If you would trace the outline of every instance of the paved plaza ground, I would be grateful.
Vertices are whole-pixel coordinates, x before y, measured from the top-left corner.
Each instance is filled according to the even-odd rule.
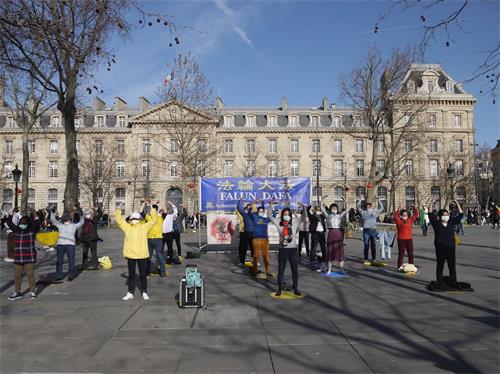
[[[362,244],[359,233],[346,241],[346,249],[348,278],[325,278],[309,269],[305,259],[300,266],[300,288],[306,295],[303,299],[279,300],[271,297],[275,282],[250,278],[236,264],[236,253],[209,253],[194,261],[206,278],[206,308],[198,310],[178,308],[175,298],[184,266],[170,267],[167,279],[149,278],[150,301],[143,301],[136,291],[136,298],[128,303],[121,300],[126,290],[127,268],[121,254],[122,235],[117,229],[101,230],[100,255],[110,255],[114,269],[82,272],[74,281],[49,286],[41,290],[38,300],[7,301],[8,295],[13,292],[12,264],[2,261],[0,266],[1,372],[120,372],[191,373],[200,372],[223,373],[372,373],[499,372],[499,230],[485,227],[468,228],[462,244],[457,249],[457,265],[459,280],[472,283],[475,293],[433,293],[426,290],[427,281],[434,279],[435,265],[432,229],[429,237],[423,237],[415,230],[416,263],[421,272],[412,278],[395,272],[396,251],[388,268],[365,267],[361,264]],[[55,254],[40,251],[37,276],[55,271]],[[183,240],[189,244],[197,241],[196,234],[187,234]],[[0,255],[5,256],[5,238],[2,237]],[[276,270],[276,259],[273,253],[272,264]]]

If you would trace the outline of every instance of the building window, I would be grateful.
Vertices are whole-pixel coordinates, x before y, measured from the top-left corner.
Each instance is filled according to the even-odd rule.
[[[12,169],[13,171],[12,162],[10,161],[5,161],[4,164],[4,172],[5,178],[12,178]]]
[[[36,173],[35,166],[35,162],[33,161],[29,161],[29,167],[28,172],[29,178],[35,178],[35,171]]]
[[[61,126],[61,117],[59,116],[52,116],[51,119],[51,127],[56,128],[60,128]]]
[[[334,118],[333,116],[333,120],[332,124],[334,128],[340,128],[341,126],[341,118],[339,116],[335,116]]]
[[[363,153],[364,151],[364,143],[363,139],[356,139],[355,148],[356,153]]]
[[[247,139],[246,142],[246,152],[249,153],[255,153],[256,151],[256,144],[255,139]]]
[[[430,177],[437,177],[438,175],[438,160],[430,160],[429,163],[429,173]]]
[[[312,152],[317,153],[321,152],[320,147],[320,139],[313,139],[312,142]]]
[[[150,173],[150,167],[149,160],[143,160],[142,163],[142,176],[145,177],[149,177]]]
[[[359,178],[359,176],[364,176],[364,160],[356,160],[356,174]]]
[[[337,153],[342,153],[342,140],[340,139],[335,139],[334,142],[334,152]]]
[[[224,120],[223,127],[227,128],[232,127],[234,127],[234,116],[224,116]]]
[[[311,122],[311,126],[314,127],[319,127],[320,122],[319,118],[320,117],[316,115],[312,115],[310,120]]]
[[[80,128],[82,126],[83,122],[83,118],[80,116],[75,116],[75,121],[74,119],[75,127],[76,128]]]
[[[463,151],[463,140],[459,139],[456,139],[455,142],[455,152],[458,153],[462,153]]]
[[[337,177],[342,177],[343,175],[343,161],[341,160],[334,160],[334,176]]]
[[[384,175],[385,171],[385,164],[386,166],[385,160],[381,159],[380,159],[376,161],[376,169],[378,173]]]
[[[276,127],[278,126],[277,121],[277,117],[275,116],[267,116],[267,126],[270,127]]]
[[[5,143],[5,153],[8,154],[12,154],[13,152],[13,141],[9,140],[6,140]]]
[[[35,210],[36,208],[35,199],[36,195],[35,190],[36,189],[30,188],[28,190],[28,208]]]
[[[7,117],[6,127],[10,128],[14,128],[17,127],[17,124],[14,117],[12,116],[8,116],[10,117]]]
[[[255,127],[256,125],[256,117],[252,115],[247,115],[249,116],[245,116],[246,123],[245,124],[246,127]]]
[[[125,152],[125,141],[120,139],[116,141],[116,145],[117,153],[122,154],[126,153]]]
[[[433,153],[437,153],[438,151],[438,140],[436,139],[430,139],[430,152]]]
[[[105,117],[101,115],[97,116],[95,116],[95,126],[99,128],[100,128],[104,127],[105,123]]]
[[[126,119],[127,117],[123,115],[121,115],[117,117],[117,121],[118,127],[123,128],[127,126]]]
[[[415,198],[416,194],[415,191],[415,187],[411,186],[409,186],[405,188],[405,195],[406,205],[406,209],[410,209],[411,207],[415,205]]]
[[[224,152],[227,153],[232,153],[233,151],[233,140],[231,139],[225,139],[224,142]]]
[[[298,127],[298,117],[296,116],[289,116],[288,119],[288,123],[289,127]]]
[[[11,189],[3,189],[2,194],[2,208],[8,210],[12,208],[13,208],[13,190]]]
[[[95,160],[94,162],[94,166],[95,176],[99,178],[102,178],[103,174],[103,168],[102,161],[98,160]]]
[[[171,153],[177,153],[179,150],[179,141],[176,139],[171,139],[170,142],[170,149]]]
[[[34,140],[30,140],[32,141],[28,141],[28,147],[29,153],[35,153],[36,149],[36,144]]]
[[[178,175],[178,165],[177,161],[172,161],[170,164],[170,176],[173,177],[177,177]]]
[[[361,199],[365,199],[366,197],[366,188],[363,186],[357,186],[355,192],[356,198],[357,200]]]
[[[277,153],[277,140],[275,139],[268,139],[268,152],[271,153]]]
[[[196,163],[196,170],[197,176],[204,177],[206,173],[206,169],[205,162],[202,160],[201,160]]]
[[[428,80],[427,83],[427,89],[428,93],[432,93],[434,86],[434,84],[432,80]]]
[[[79,151],[80,149],[80,140],[76,140],[76,150]]]
[[[291,176],[295,177],[299,176],[299,160],[291,160],[290,168],[290,172]]]
[[[384,147],[385,149],[384,145],[385,145],[383,140],[377,140],[377,153],[379,154],[383,154],[384,152]]]
[[[227,177],[232,177],[233,175],[233,167],[234,165],[233,160],[226,160],[224,166],[224,176]]]
[[[405,175],[410,177],[413,176],[413,161],[411,160],[407,160],[405,163]]]
[[[466,191],[464,186],[460,186],[456,188],[456,193],[455,191],[456,197],[456,199],[459,204],[463,206],[466,202]]]
[[[354,119],[354,127],[361,127],[361,118],[358,116],[357,115]]]
[[[384,208],[385,211],[387,207],[387,188],[383,186],[378,186],[377,189],[377,196],[382,204]]]
[[[454,114],[454,124],[455,128],[459,128],[462,127],[462,118],[461,114]]]
[[[54,178],[56,178],[58,175],[58,165],[57,161],[50,161],[49,164],[49,177]]]
[[[125,188],[120,187],[115,189],[115,199],[120,200],[124,200],[126,196],[126,192]]]
[[[50,188],[49,190],[48,188],[48,201],[57,201],[58,199],[58,189],[54,188]]]
[[[429,114],[429,126],[433,128],[435,128],[437,123],[436,114]]]
[[[143,139],[142,141],[143,149],[143,153],[150,153],[151,151],[151,143],[150,139]]]
[[[313,197],[317,197],[320,196],[321,198],[322,194],[322,187],[313,187],[312,189]]]
[[[121,178],[123,178],[125,175],[125,162],[123,161],[116,161],[116,177]]]
[[[321,160],[313,160],[313,175],[314,177],[319,176],[321,176]]]
[[[454,92],[454,83],[451,81],[447,81],[446,84],[446,91],[449,92]]]
[[[207,143],[206,139],[198,139],[197,142],[197,146],[198,152],[202,153],[206,153],[207,151]]]
[[[299,139],[291,139],[290,142],[290,152],[293,153],[298,153],[299,151]]]
[[[95,140],[94,147],[95,145],[95,151],[96,155],[98,155],[102,154],[103,150],[103,141],[101,140]]]
[[[56,140],[51,140],[50,143],[50,154],[57,154],[58,152],[58,141]]]
[[[455,171],[457,175],[462,176],[464,173],[464,167],[463,160],[456,160],[455,163]]]
[[[277,177],[278,172],[278,168],[277,161],[275,160],[271,160],[269,161],[268,172],[268,176],[271,177]]]
[[[412,141],[410,140],[405,140],[404,143],[404,149],[406,153],[407,151],[407,153],[412,151]]]
[[[343,187],[337,186],[335,187],[334,188],[334,200],[337,205],[339,205],[340,210],[341,209],[345,208],[343,203],[344,203],[343,199],[345,198],[345,191]]]
[[[253,160],[247,160],[246,163],[246,174],[245,172],[246,177],[250,177],[254,176],[255,172],[255,161]]]
[[[434,199],[438,200],[438,204],[440,204],[441,195],[440,191],[440,187],[438,186],[432,186],[431,189],[431,195],[432,199]],[[429,211],[430,210],[434,207],[428,207]]]

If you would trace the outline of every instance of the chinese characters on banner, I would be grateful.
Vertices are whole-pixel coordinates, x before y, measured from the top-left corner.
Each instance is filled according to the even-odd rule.
[[[233,212],[240,198],[244,202],[250,202],[258,199],[262,201],[275,201],[278,203],[277,208],[280,209],[287,206],[293,209],[297,207],[298,201],[309,205],[311,194],[311,185],[310,178],[298,177],[289,177],[285,178],[201,178],[200,212],[218,211]]]

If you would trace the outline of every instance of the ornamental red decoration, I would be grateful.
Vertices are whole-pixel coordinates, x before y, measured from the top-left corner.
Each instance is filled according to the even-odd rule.
[[[22,193],[22,189],[18,188],[17,189],[16,193]]]
[[[351,189],[349,187],[345,187],[345,191],[347,192]]]
[[[192,189],[196,186],[195,185],[193,182],[190,182],[188,185],[189,188]]]
[[[373,187],[371,183],[368,183],[367,186],[368,189],[372,189],[372,187]]]

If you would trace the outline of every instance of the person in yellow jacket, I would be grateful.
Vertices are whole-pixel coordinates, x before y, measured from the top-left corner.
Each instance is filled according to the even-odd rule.
[[[127,260],[128,266],[128,292],[122,299],[126,301],[134,298],[133,294],[135,289],[135,269],[137,264],[139,271],[140,285],[143,299],[148,301],[149,297],[147,290],[147,265],[149,257],[148,242],[148,234],[157,221],[158,215],[155,209],[151,209],[151,219],[148,223],[141,220],[142,216],[137,212],[130,214],[128,223],[122,216],[121,210],[119,207],[115,212],[115,220],[118,226],[125,234],[124,241],[123,252],[124,256]]]
[[[154,253],[156,253],[156,259],[159,264],[159,277],[165,277],[165,262],[166,262],[164,250],[164,245],[162,229],[163,223],[163,218],[161,214],[163,208],[159,206],[159,201],[155,204],[151,205],[154,210],[160,213],[158,217],[156,222],[149,232],[147,237],[148,241],[149,256],[148,260],[147,273],[148,277],[151,273],[152,267],[151,265]],[[152,220],[152,216],[150,212],[146,212],[143,203],[142,215],[145,216],[146,222],[150,222]],[[150,205],[150,200],[148,202]]]

